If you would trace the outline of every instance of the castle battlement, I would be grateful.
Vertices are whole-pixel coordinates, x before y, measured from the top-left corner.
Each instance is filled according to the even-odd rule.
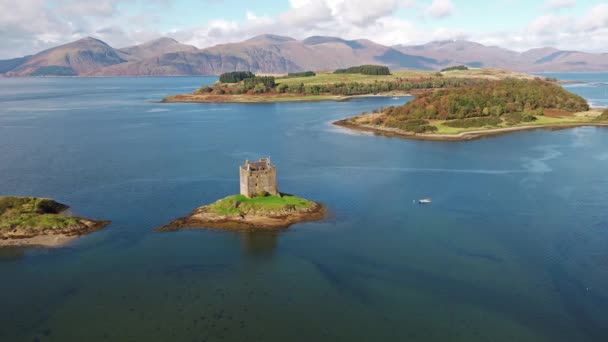
[[[272,195],[279,195],[276,177],[276,167],[272,165],[269,158],[262,158],[255,162],[252,162],[248,160],[239,168],[240,174],[240,193],[245,196],[250,198],[265,193]]]

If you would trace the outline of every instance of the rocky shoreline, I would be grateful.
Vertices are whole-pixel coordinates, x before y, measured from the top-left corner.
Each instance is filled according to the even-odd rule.
[[[112,222],[108,221],[96,221],[79,218],[75,218],[79,223],[62,229],[55,229],[51,227],[40,231],[35,234],[31,233],[20,232],[0,233],[0,246],[30,246],[34,245],[56,247],[71,241],[80,236],[100,230],[104,228]]]
[[[603,127],[607,127],[608,123],[595,123],[591,122],[539,125],[519,126],[470,131],[454,134],[437,134],[413,133],[393,128],[368,125],[363,125],[354,123],[348,119],[344,119],[332,123],[337,126],[354,130],[373,133],[376,135],[406,139],[436,141],[467,141],[481,139],[481,138],[495,136],[521,131],[541,129],[552,130],[560,130],[564,129],[588,126]]]
[[[416,92],[413,91],[409,92],[396,92],[376,94],[352,95],[348,96],[342,95],[323,94],[315,95],[283,94],[253,95],[242,94],[238,95],[213,95],[191,94],[180,94],[167,96],[160,101],[162,103],[263,103],[286,102],[310,102],[333,101],[347,101],[355,98],[374,97],[398,97],[413,96]]]
[[[194,210],[189,216],[177,219],[167,225],[157,228],[157,231],[173,231],[185,228],[202,228],[223,229],[244,231],[261,230],[276,230],[285,229],[296,223],[315,221],[320,220],[326,217],[326,209],[321,203],[315,203],[312,207],[304,209],[283,209],[276,211],[257,211],[253,210],[249,212],[236,214],[220,214],[211,212],[209,206],[203,206]]]

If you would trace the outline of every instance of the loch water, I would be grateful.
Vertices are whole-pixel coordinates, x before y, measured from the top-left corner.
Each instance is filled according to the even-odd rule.
[[[587,127],[555,131],[535,130],[465,142],[410,141],[353,132],[330,125],[332,121],[384,106],[402,104],[410,98],[360,98],[345,102],[254,104],[163,104],[156,101],[169,94],[189,92],[202,84],[212,83],[216,78],[186,77],[178,78],[56,78],[0,79],[0,195],[51,197],[70,206],[72,214],[114,222],[104,230],[83,237],[62,248],[0,249],[0,341],[537,341],[608,341],[608,274],[608,129]],[[269,155],[278,168],[279,190],[325,203],[331,215],[322,222],[298,224],[283,232],[246,233],[206,230],[187,230],[165,233],[154,232],[154,228],[189,213],[192,209],[238,191],[238,165],[245,160]],[[586,74],[588,83],[566,86],[600,106],[608,103],[605,91],[608,74]],[[433,198],[431,206],[412,203],[423,197]]]

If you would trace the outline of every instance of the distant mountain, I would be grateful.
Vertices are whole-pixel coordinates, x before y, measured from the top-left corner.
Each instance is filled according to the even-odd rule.
[[[473,67],[494,67],[520,71],[608,71],[608,55],[559,50],[552,48],[533,49],[522,53],[494,46],[487,46],[473,42],[460,40],[452,41],[437,41],[422,45],[389,47],[365,39],[347,40],[337,37],[315,36],[300,40],[283,36],[266,34],[236,43],[222,44],[203,49],[180,43],[170,38],[160,38],[143,44],[117,49],[97,39],[87,38],[44,51],[32,56],[0,61],[0,74],[7,76],[122,76],[215,75],[228,71],[247,70],[259,73],[277,74],[309,70],[330,70],[364,64],[382,64],[394,69],[408,69],[437,70],[448,66],[464,64]]]
[[[2,74],[10,71],[25,63],[32,56],[26,56],[24,57],[17,58],[6,60],[0,60],[0,74]]]
[[[536,72],[547,71],[608,71],[608,59],[606,54],[594,54],[572,51],[563,51],[548,47],[529,50],[522,53],[494,46],[487,46],[474,42],[459,40],[453,41],[440,41],[428,43],[423,45],[409,46],[398,45],[393,47],[406,54],[434,58],[439,61],[439,66],[466,65],[473,67],[494,67],[520,71]]]
[[[163,37],[143,44],[122,48],[119,50],[134,58],[139,59],[152,58],[165,53],[182,52],[192,52],[198,50],[197,48],[191,45],[182,44],[171,38]]]
[[[261,73],[280,74],[297,71],[314,70],[329,70],[363,64],[385,64],[396,69],[432,69],[435,61],[427,58],[407,55],[392,48],[366,40],[345,40],[333,37],[312,37],[299,41],[292,38],[275,35],[261,35],[239,43],[223,44],[200,50],[165,53],[153,57],[110,66],[94,71],[91,75],[117,76],[128,75],[216,75],[226,71],[245,70]]]
[[[466,41],[438,41],[428,43],[424,45],[406,46],[394,46],[395,49],[407,54],[432,58],[437,59],[439,66],[462,65],[467,65],[473,67],[490,67],[503,66],[509,64],[513,65],[513,62],[516,57],[517,53],[503,48],[491,46],[485,46],[478,43]]]
[[[84,75],[109,65],[117,64],[127,62],[128,56],[97,39],[91,38],[85,38],[74,42],[43,51],[26,59],[20,64],[13,69],[7,72],[7,76],[25,76],[36,75],[43,76],[64,75],[68,74],[79,75]]]

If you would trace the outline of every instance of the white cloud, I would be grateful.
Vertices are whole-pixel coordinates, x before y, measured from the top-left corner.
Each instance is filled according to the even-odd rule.
[[[129,45],[142,39],[156,38],[161,34],[155,28],[155,24],[162,13],[161,9],[170,4],[165,0],[128,0],[132,2],[146,3],[146,7],[138,14],[131,14],[121,13],[119,9],[120,0],[98,0],[92,1],[70,0],[0,0],[0,58],[11,58],[35,53],[41,50],[62,44],[88,36],[93,36],[109,42],[115,46]]]
[[[601,4],[592,8],[583,16],[548,14],[542,15],[532,21],[522,30],[518,32],[496,32],[474,37],[474,39],[486,44],[490,43],[521,51],[539,47],[556,47],[562,49],[595,52],[605,52],[608,45],[608,4]]]
[[[411,8],[415,2],[411,0],[378,0],[374,2],[367,0],[290,0],[291,8],[275,17],[260,21],[258,17],[249,13],[243,22],[212,22],[203,27],[178,30],[172,33],[179,40],[183,40],[189,44],[204,47],[220,43],[240,41],[259,34],[270,33],[303,38],[314,35],[322,35],[337,36],[348,39],[368,38],[380,43],[391,44],[413,40],[419,32],[413,23],[394,17],[395,12],[403,8]]]
[[[573,23],[574,19],[568,16],[548,15],[544,15],[539,17],[533,21],[529,24],[526,30],[529,34],[538,35],[549,35],[553,34],[557,31],[556,28],[568,29]]]
[[[588,32],[608,28],[608,4],[601,4],[592,8],[586,15],[580,23],[579,27]]]
[[[426,13],[436,18],[441,18],[449,16],[454,13],[455,8],[451,0],[433,0],[430,6],[427,8]]]
[[[577,1],[575,0],[546,0],[543,6],[544,8],[552,10],[560,9],[569,8],[576,6]]]
[[[299,39],[314,35],[336,36],[348,39],[366,38],[385,45],[404,44],[419,44],[434,40],[457,39],[468,39],[519,50],[543,46],[555,46],[559,48],[598,51],[605,51],[608,44],[608,4],[600,4],[590,8],[586,14],[580,16],[549,10],[523,27],[509,31],[489,32],[484,29],[469,31],[456,27],[420,25],[415,18],[422,15],[429,21],[453,15],[462,15],[461,11],[457,13],[454,4],[449,0],[289,0],[289,8],[275,17],[243,9],[242,20],[230,20],[219,18],[194,27],[178,27],[161,33],[158,28],[171,5],[171,0],[128,0],[140,4],[129,9],[140,8],[139,12],[125,12],[120,0],[97,0],[93,3],[76,0],[0,0],[0,59],[21,56],[87,36],[97,37],[117,47],[139,43],[165,35],[202,48],[221,43],[241,41],[265,33],[289,36]],[[548,0],[544,4],[554,9],[572,5],[573,0]],[[399,15],[405,11],[415,19],[408,20]]]

